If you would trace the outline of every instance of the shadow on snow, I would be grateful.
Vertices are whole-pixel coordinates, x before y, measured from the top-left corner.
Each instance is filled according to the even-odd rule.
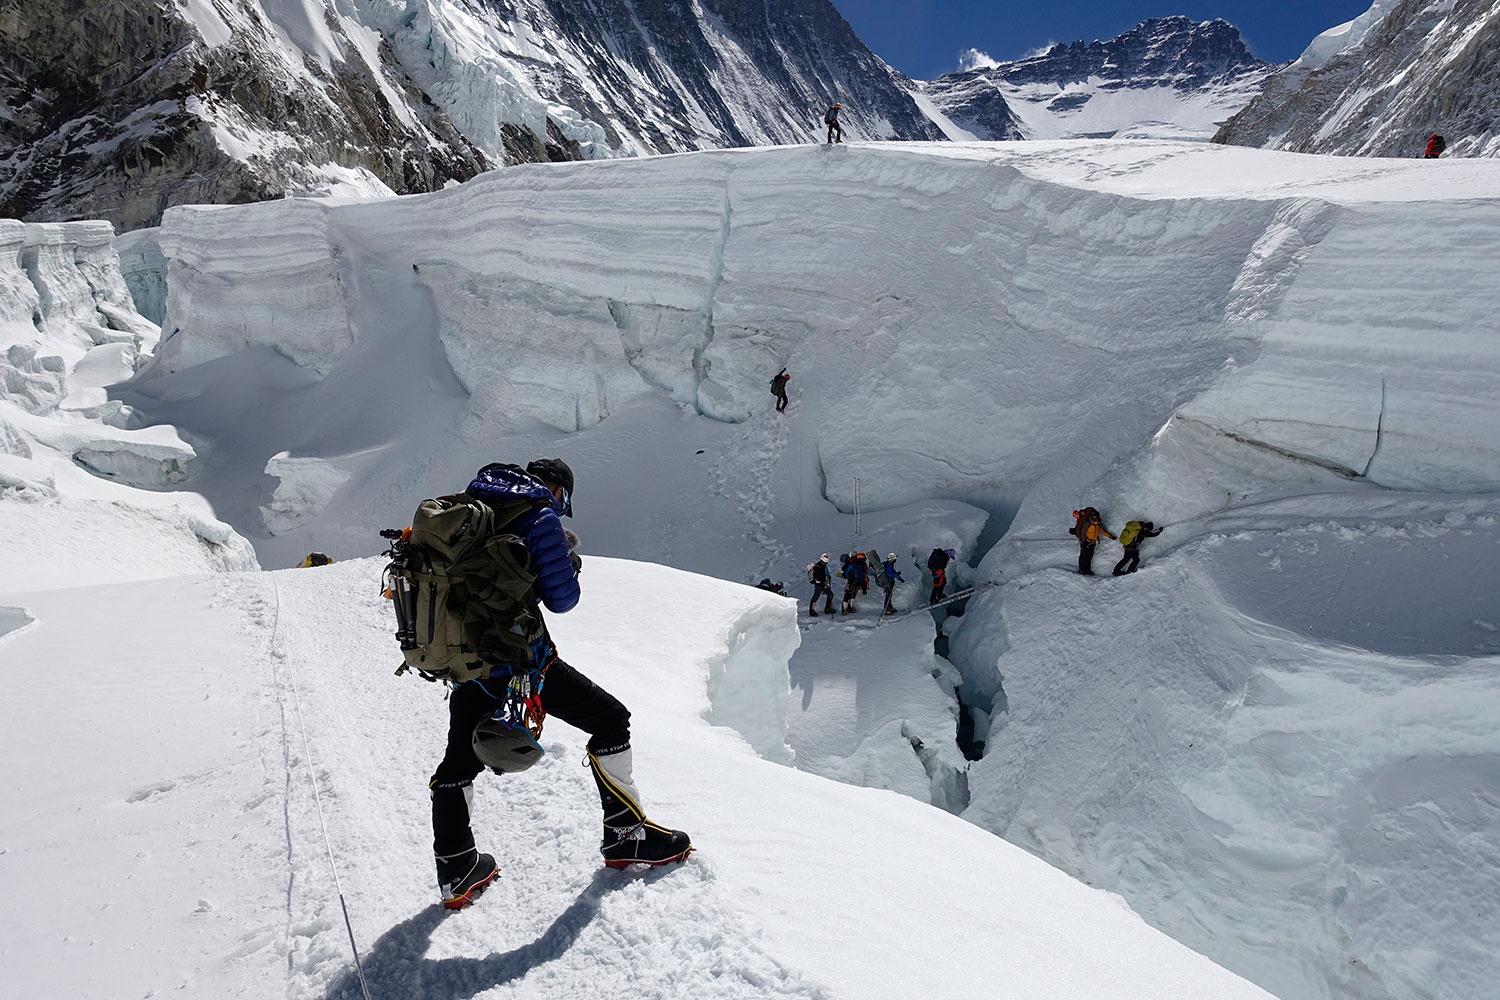
[[[493,987],[524,979],[530,972],[565,955],[598,914],[604,897],[631,882],[630,876],[613,870],[600,870],[578,896],[535,940],[503,953],[493,953],[481,958],[457,957],[438,959],[425,959],[434,932],[445,919],[459,915],[434,903],[386,931],[362,957],[364,975],[373,1000],[407,1000],[417,997],[463,1000]],[[325,1000],[364,1000],[357,971],[352,965],[328,989]],[[494,886],[458,919],[486,919],[504,904]],[[667,873],[661,869],[652,869],[637,877],[652,880]],[[514,917],[513,910],[500,909],[499,920]]]

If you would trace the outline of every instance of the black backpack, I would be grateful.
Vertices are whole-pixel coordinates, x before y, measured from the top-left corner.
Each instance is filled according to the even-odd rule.
[[[939,548],[934,548],[931,553],[927,562],[928,569],[935,571],[944,569],[949,561],[949,557],[945,551]]]

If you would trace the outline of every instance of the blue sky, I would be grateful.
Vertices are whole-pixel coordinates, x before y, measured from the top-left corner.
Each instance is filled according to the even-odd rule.
[[[1150,17],[1185,15],[1201,21],[1219,17],[1237,26],[1254,55],[1275,63],[1294,59],[1319,32],[1357,17],[1370,7],[1370,0],[1223,0],[1205,3],[1162,0],[1150,4],[1131,0],[1076,0],[1067,2],[992,0],[831,0],[869,48],[893,67],[916,79],[930,79],[958,69],[960,53],[973,47],[1001,61],[1019,58],[1051,43],[1112,38]]]

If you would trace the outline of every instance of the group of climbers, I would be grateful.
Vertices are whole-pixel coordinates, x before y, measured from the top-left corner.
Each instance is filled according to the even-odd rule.
[[[1137,572],[1140,561],[1139,548],[1144,539],[1159,536],[1163,529],[1156,527],[1152,521],[1130,520],[1117,538],[1105,528],[1099,511],[1091,506],[1072,511],[1076,523],[1068,531],[1077,537],[1080,547],[1078,565],[1078,572],[1083,575],[1094,575],[1091,566],[1093,557],[1099,538],[1103,536],[1120,542],[1125,552],[1112,571],[1114,576]]]
[[[845,581],[840,610],[842,614],[854,613],[857,609],[855,603],[856,597],[868,594],[871,574],[871,563],[878,559],[876,553],[854,552],[841,555],[839,576]],[[819,599],[824,599],[823,614],[833,614],[833,590],[830,572],[831,556],[823,552],[818,559],[807,566],[808,581],[814,586],[809,605],[809,616],[819,617],[817,606]],[[883,614],[896,614],[892,599],[895,583],[906,582],[896,565],[896,553],[889,553],[874,572],[877,583],[884,595]]]
[[[882,561],[875,551],[841,554],[838,576],[845,581],[841,601],[840,614],[850,614],[857,611],[856,598],[868,594],[872,575],[884,595],[882,614],[893,615],[897,613],[893,598],[896,584],[907,582],[898,567],[896,552],[888,553]],[[830,554],[824,553],[815,561],[807,565],[808,582],[814,587],[808,610],[811,617],[819,617],[818,602],[823,599],[823,614],[833,614],[833,590]],[[927,562],[934,581],[929,603],[937,603],[944,599],[947,566],[956,556],[955,549],[934,549]]]
[[[1113,569],[1113,575],[1118,576],[1136,572],[1140,564],[1140,547],[1144,540],[1159,536],[1163,529],[1150,520],[1130,520],[1117,537],[1105,527],[1101,513],[1091,505],[1072,512],[1076,523],[1068,530],[1079,542],[1078,573],[1093,576],[1092,560],[1101,536],[1116,540],[1122,545],[1123,555]],[[869,592],[871,565],[878,557],[875,553],[854,552],[841,555],[838,576],[845,581],[841,601],[840,614],[856,612],[856,598]],[[807,566],[807,577],[814,590],[808,608],[810,616],[819,618],[818,601],[823,600],[823,614],[833,614],[833,580],[830,555],[826,552]],[[933,578],[928,605],[936,605],[946,599],[948,565],[957,557],[954,549],[934,548],[928,556],[927,568]],[[889,553],[874,574],[884,594],[883,615],[896,614],[892,599],[895,583],[906,581],[897,567],[895,553]],[[758,586],[780,594],[786,594],[782,586],[764,578]]]
[[[1107,530],[1099,510],[1089,506],[1073,511],[1075,523],[1069,530],[1079,541],[1078,573],[1093,576],[1092,560],[1101,536],[1118,541],[1124,553],[1113,569],[1112,575],[1119,576],[1136,572],[1140,564],[1140,547],[1144,540],[1159,536],[1163,529],[1150,520],[1129,520],[1118,536]],[[854,552],[841,555],[839,577],[845,580],[840,609],[842,614],[854,613],[857,596],[868,594],[872,563],[877,557],[874,553]],[[818,602],[823,599],[823,614],[833,614],[833,587],[829,553],[822,553],[817,561],[807,564],[808,581],[814,587],[808,610],[811,617],[819,617]],[[954,549],[933,548],[928,558],[926,567],[933,576],[928,605],[936,605],[946,599],[947,567],[957,557]],[[905,581],[896,564],[896,554],[890,553],[881,563],[875,577],[885,596],[883,614],[896,614],[892,599],[895,583]],[[759,584],[761,588],[784,594],[783,586],[765,579]]]

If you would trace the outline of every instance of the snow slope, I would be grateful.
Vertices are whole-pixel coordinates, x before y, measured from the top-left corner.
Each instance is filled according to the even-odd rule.
[[[11,996],[120,997],[176,991],[218,997],[361,997],[349,934],[357,942],[371,996],[907,997],[968,995],[1001,970],[1017,995],[1073,998],[1267,995],[1147,927],[1114,896],[1079,884],[982,830],[902,796],[832,783],[757,756],[754,735],[785,724],[788,658],[798,644],[792,603],[751,589],[653,566],[585,557],[585,604],[554,623],[560,648],[632,707],[638,779],[652,814],[690,829],[700,850],[681,866],[633,876],[599,866],[597,801],[582,760],[583,735],[553,719],[542,738],[548,755],[525,775],[480,778],[475,801],[477,836],[501,860],[503,875],[471,910],[451,915],[434,904],[425,780],[442,746],[446,715],[440,689],[392,674],[391,614],[374,585],[380,562],[360,559],[310,571],[189,577],[134,586],[54,590],[25,597],[31,624],[0,637],[8,663],[54,663],[53,682],[37,685],[30,670],[0,673],[15,746],[49,746],[50,768],[13,752],[0,765],[9,796],[0,864],[8,896],[0,942]],[[898,855],[901,845],[921,843],[919,862]],[[59,746],[58,706],[71,722]]]
[[[578,469],[577,524],[587,554],[620,558],[635,617],[670,634],[712,618],[720,584],[684,583],[645,561],[747,583],[769,575],[803,598],[802,566],[821,551],[895,552],[906,576],[889,619],[865,596],[854,618],[804,620],[795,653],[783,604],[787,676],[754,684],[764,694],[791,682],[784,724],[732,719],[757,749],[806,771],[931,802],[1124,899],[1152,924],[1283,998],[1481,998],[1496,976],[1500,808],[1495,657],[1496,411],[1496,170],[1482,161],[1345,160],[1184,143],[1122,141],[896,145],[738,151],[500,171],[434,196],[342,205],[302,202],[172,212],[155,239],[168,263],[162,345],[149,367],[110,396],[192,443],[197,462],[189,483],[275,567],[321,547],[341,560],[332,570],[276,576],[298,584],[369,570],[376,528],[405,522],[417,499],[458,487],[484,461],[555,453]],[[1168,525],[1128,579],[1078,577],[1067,512],[1088,502],[1115,528],[1134,516]],[[929,615],[921,561],[933,545],[958,549],[954,586],[979,585],[974,597]],[[922,806],[923,827],[878,816],[899,851],[950,835],[949,817]],[[826,813],[827,784],[796,820],[796,837],[872,827]],[[21,627],[50,592],[8,598],[6,657],[41,626]],[[936,895],[947,908],[976,904],[977,860]],[[792,374],[790,411],[774,414],[765,381],[784,363]],[[133,243],[133,284],[150,289],[153,254]],[[577,911],[539,949],[568,957]],[[600,640],[590,666],[636,652]],[[27,564],[46,565],[37,537],[18,548]],[[1094,566],[1107,571],[1120,550],[1106,541]],[[407,900],[430,876],[413,867]],[[966,913],[942,934],[979,927]]]

